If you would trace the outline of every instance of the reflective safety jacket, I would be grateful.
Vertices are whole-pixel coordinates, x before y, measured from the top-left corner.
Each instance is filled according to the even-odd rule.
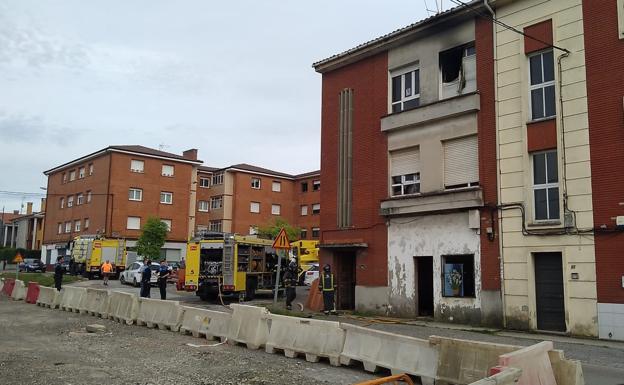
[[[320,289],[323,291],[334,291],[334,275],[331,273],[327,273],[323,272],[320,277]]]

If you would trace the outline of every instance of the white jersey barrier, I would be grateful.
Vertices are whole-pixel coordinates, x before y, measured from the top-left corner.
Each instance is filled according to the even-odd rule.
[[[248,349],[258,349],[266,344],[269,334],[269,326],[268,322],[270,313],[266,308],[245,305],[231,304],[230,306],[233,310],[232,319],[229,324],[228,335],[228,342],[231,344],[241,343],[246,345]]]
[[[204,337],[210,340],[219,338],[223,341],[227,338],[228,326],[232,317],[230,313],[221,312],[185,306],[181,306],[182,318],[180,329],[180,333],[185,334],[189,333],[196,337]]]
[[[494,375],[479,380],[475,382],[470,383],[470,385],[517,385],[517,380],[521,377],[522,370],[517,368],[503,368],[502,371]],[[566,383],[561,385],[567,385]]]
[[[24,300],[26,296],[27,289],[23,281],[21,280],[15,280],[15,282],[11,297],[14,300]]]
[[[379,331],[367,328],[341,323],[341,327],[346,331],[345,341],[340,360],[343,365],[349,365],[353,360],[362,362],[366,371],[373,372],[379,367],[389,369],[394,374],[406,373],[411,375],[420,376],[423,384],[433,384],[436,377],[436,370],[438,363],[438,351],[429,341],[402,335]]]
[[[270,353],[274,353],[276,349],[284,351],[285,356],[294,358],[299,354],[305,354],[306,360],[310,362],[318,362],[320,356],[329,359],[331,365],[340,366],[340,355],[342,351],[345,338],[345,331],[340,328],[340,324],[336,322],[292,317],[270,314],[271,325],[268,340],[265,347],[266,352]]]
[[[178,301],[172,301],[144,298],[139,299],[139,311],[137,319],[137,325],[145,325],[150,328],[158,327],[159,329],[164,330],[168,329],[172,331],[178,331],[180,326],[182,313]]]
[[[109,298],[109,292],[106,290],[87,288],[87,293],[85,297],[83,297],[83,303],[80,310],[89,314],[103,318],[108,318]]]
[[[79,313],[84,302],[83,298],[86,297],[87,292],[86,288],[67,286],[62,289],[62,295],[60,303],[60,308],[66,311]]]
[[[39,306],[46,307],[54,309],[58,307],[60,303],[60,292],[56,288],[50,287],[40,286],[39,289],[40,290],[38,300],[37,298],[36,304]]]
[[[107,313],[110,318],[118,322],[130,325],[134,324],[137,320],[139,308],[139,300],[137,295],[118,291],[111,291],[109,294],[109,304]]]

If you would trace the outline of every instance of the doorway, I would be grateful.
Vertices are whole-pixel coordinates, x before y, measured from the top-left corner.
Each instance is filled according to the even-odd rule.
[[[340,310],[351,310],[355,309],[355,287],[356,283],[355,270],[355,251],[346,251],[342,252],[338,252],[334,254],[334,259],[336,267],[335,274],[337,289],[336,296],[336,308]]]
[[[434,315],[433,270],[433,257],[414,257],[415,275],[416,307],[418,316],[426,316],[430,317]]]
[[[537,318],[537,328],[540,330],[559,331],[563,332],[566,331],[565,316],[564,293],[562,259],[561,253],[534,253],[535,277],[536,306]]]

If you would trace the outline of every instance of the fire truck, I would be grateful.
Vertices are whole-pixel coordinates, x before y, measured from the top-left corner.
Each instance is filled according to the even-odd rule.
[[[272,293],[274,289],[278,260],[276,250],[272,248],[272,241],[249,236],[241,236],[227,233],[205,232],[188,243],[187,248],[185,279],[185,290],[194,291],[203,300],[213,299],[220,295],[238,295],[240,300],[252,300],[257,293]],[[282,261],[282,269],[288,262],[285,257]]]
[[[126,243],[124,239],[109,239],[96,235],[82,235],[74,238],[72,242],[71,257],[74,261],[74,265],[75,271],[90,279],[96,276],[101,276],[101,265],[108,260],[113,266],[114,277],[118,277],[125,268],[127,254],[126,247]]]

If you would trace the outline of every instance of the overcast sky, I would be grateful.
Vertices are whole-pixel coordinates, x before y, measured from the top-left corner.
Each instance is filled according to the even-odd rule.
[[[9,194],[5,191],[41,193],[47,181],[42,171],[113,144],[138,144],[179,154],[188,148],[197,148],[206,166],[222,167],[237,163],[248,163],[288,173],[302,173],[320,168],[320,104],[321,76],[310,67],[312,63],[427,17],[424,0],[211,1],[135,0],[84,1],[0,0],[0,207],[9,212],[20,207],[22,201],[34,200],[38,210],[40,196]],[[428,0],[429,8],[435,8],[435,0]]]

